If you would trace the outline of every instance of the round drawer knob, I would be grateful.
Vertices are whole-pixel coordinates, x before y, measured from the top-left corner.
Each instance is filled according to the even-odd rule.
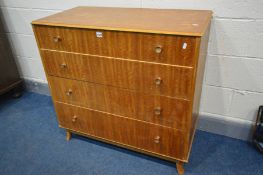
[[[163,110],[159,107],[158,107],[154,109],[154,113],[156,116],[160,116],[162,111]]]
[[[61,65],[60,63],[60,67],[63,69],[68,67],[67,66],[66,63],[62,63]]]
[[[67,92],[66,90],[66,95],[69,96],[73,95],[72,94],[72,90],[70,88]]]
[[[155,48],[155,52],[158,54],[160,54],[162,51],[162,47],[160,46],[156,46]]]
[[[187,43],[184,42],[182,46],[182,49],[185,49],[183,50],[187,49]]]
[[[156,136],[154,139],[155,144],[156,143],[159,143],[160,141],[160,136]]]
[[[162,81],[163,80],[159,77],[158,76],[155,80],[155,84],[158,86],[161,85]]]
[[[60,41],[61,41],[61,37],[59,36],[55,36],[54,38],[53,36],[53,41],[56,43]]]
[[[72,119],[73,124],[75,121],[76,123],[77,117],[75,114]]]

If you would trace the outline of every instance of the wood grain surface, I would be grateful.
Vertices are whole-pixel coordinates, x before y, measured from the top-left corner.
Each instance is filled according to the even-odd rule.
[[[202,36],[204,33],[207,27],[212,15],[212,11],[206,10],[199,10],[159,9],[130,8],[116,8],[90,7],[77,7],[72,9],[61,12],[54,15],[37,20],[33,21],[32,24],[44,25],[73,27],[76,28],[89,28],[93,29],[114,30],[126,31],[139,32],[154,33],[171,34],[179,35]]]
[[[181,131],[159,126],[126,118],[106,113],[100,112],[86,108],[82,108],[66,104],[59,103],[55,103],[56,109],[58,116],[59,124],[63,127],[70,128],[91,135],[100,137],[117,142],[126,144],[150,151],[181,159],[185,159],[188,150],[187,135]]]
[[[187,37],[167,35],[148,34],[125,32],[88,30],[57,27],[41,26],[35,26],[35,30],[39,43],[40,48],[43,49],[57,50],[95,55],[106,56],[128,59],[162,63],[193,67],[193,56],[195,53],[196,37]],[[97,37],[96,32],[101,32],[102,37]],[[160,54],[158,50],[158,49],[160,49]]]
[[[189,68],[148,63],[146,62],[129,61],[121,59],[109,58],[94,56],[77,54],[73,54],[58,52],[42,51],[42,56],[47,73],[51,75],[75,79],[98,83],[123,88],[134,90],[147,93],[180,98],[187,99],[191,99],[191,93],[193,73],[192,68]],[[66,67],[61,66],[63,63]]]
[[[192,114],[191,124],[192,126],[190,132],[190,145],[189,149],[190,151],[194,138],[196,129],[197,129],[198,120],[199,116],[200,104],[202,92],[202,90],[204,75],[206,61],[208,44],[209,39],[210,25],[209,25],[203,37],[199,39],[199,46],[200,44],[198,51],[195,56],[196,58],[195,60],[197,61],[194,73],[195,71],[193,80],[195,85],[193,88],[192,93],[193,91],[192,108],[191,112]],[[188,160],[191,152],[189,151],[188,156]]]
[[[54,100],[57,101],[80,106],[86,107],[97,110],[114,114],[136,119],[165,126],[183,130],[187,130],[191,125],[188,125],[191,118],[190,107],[191,102],[186,100],[164,97],[157,95],[151,95],[125,89],[116,88],[111,86],[105,86],[103,85],[68,79],[60,78],[50,76],[48,78]],[[71,89],[71,94],[66,93]]]

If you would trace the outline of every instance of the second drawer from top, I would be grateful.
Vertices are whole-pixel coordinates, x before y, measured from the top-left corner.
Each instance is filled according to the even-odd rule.
[[[41,51],[42,57],[47,74],[55,76],[87,81],[107,85],[134,90],[141,92],[165,96],[187,99],[191,99],[191,95],[193,84],[193,69],[189,68],[174,66],[135,61],[105,57],[69,53],[52,51]]]

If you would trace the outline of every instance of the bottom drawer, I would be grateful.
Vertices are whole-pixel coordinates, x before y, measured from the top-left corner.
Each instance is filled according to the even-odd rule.
[[[178,159],[185,160],[187,156],[188,147],[187,145],[188,135],[184,132],[177,130],[152,124],[122,117],[117,116],[88,109],[88,108],[77,107],[72,105],[56,102],[55,105],[58,117],[59,122],[61,126],[67,128],[97,137],[103,138],[112,141],[131,146],[139,149],[169,157]]]

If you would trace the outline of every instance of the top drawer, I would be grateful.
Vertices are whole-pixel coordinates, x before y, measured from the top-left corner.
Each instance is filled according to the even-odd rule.
[[[192,67],[195,62],[194,57],[196,50],[198,40],[194,37],[166,35],[154,34],[135,33],[129,32],[109,31],[86,29],[67,28],[59,27],[39,26],[35,25],[34,28],[35,34],[41,49],[48,49],[65,51],[89,54],[122,58],[129,59],[163,63],[177,65],[188,66]]]

